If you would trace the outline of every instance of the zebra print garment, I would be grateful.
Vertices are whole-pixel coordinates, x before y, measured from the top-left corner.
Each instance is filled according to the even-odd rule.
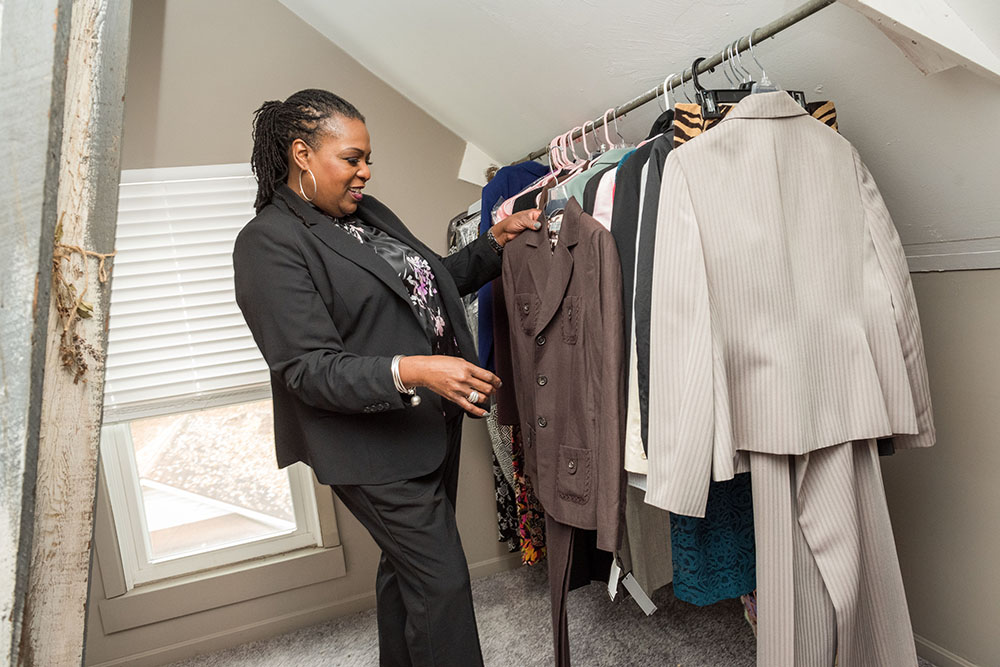
[[[706,119],[702,118],[700,105],[696,103],[677,103],[674,110],[675,114],[673,122],[674,134],[674,148],[678,147],[718,124],[735,106],[721,106],[723,113],[719,118]],[[832,101],[807,102],[806,109],[811,116],[819,120],[833,129],[839,131],[835,106]]]

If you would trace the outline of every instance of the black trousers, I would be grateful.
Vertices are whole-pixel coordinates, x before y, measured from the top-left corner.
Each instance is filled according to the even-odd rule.
[[[483,664],[472,600],[468,567],[455,520],[455,504],[458,480],[462,416],[449,419],[447,426],[448,447],[445,459],[437,471],[423,477],[378,485],[333,485],[333,490],[345,505],[370,533],[382,551],[376,581],[377,613],[381,667],[479,667]]]

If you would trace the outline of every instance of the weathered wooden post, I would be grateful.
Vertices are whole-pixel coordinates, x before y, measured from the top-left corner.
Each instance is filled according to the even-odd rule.
[[[8,3],[3,7],[0,68],[0,148],[6,186],[0,190],[0,230],[8,256],[3,276],[2,370],[4,439],[0,459],[3,505],[0,530],[0,621],[10,641],[5,653],[11,664],[27,666],[82,664],[102,399],[110,280],[116,221],[121,136],[131,3],[126,0],[44,0]]]

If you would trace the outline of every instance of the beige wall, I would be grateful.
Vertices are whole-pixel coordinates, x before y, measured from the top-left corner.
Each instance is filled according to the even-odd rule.
[[[442,250],[446,219],[479,196],[476,187],[455,180],[464,143],[365,70],[274,0],[141,0],[135,3],[126,108],[123,167],[132,168],[248,161],[251,111],[264,100],[282,98],[303,87],[322,86],[346,96],[367,115],[373,140],[375,167],[371,191],[392,206],[425,241]],[[1000,570],[995,566],[1000,547],[1000,381],[1000,270],[913,276],[922,319],[940,444],[927,451],[904,452],[883,461],[887,493],[914,625],[923,653],[942,667],[965,665],[1000,666],[1000,643],[994,638],[1000,623]],[[371,604],[376,550],[362,528],[338,505],[341,535],[346,551],[348,577],[105,637],[95,603],[102,597],[102,583],[95,567],[88,641],[88,664],[93,665],[147,652],[148,665],[290,628]],[[505,553],[495,540],[491,475],[482,423],[467,423],[458,519],[471,563],[489,563]],[[926,187],[926,174],[911,179],[916,187]],[[198,638],[209,633],[217,635],[202,643]]]
[[[448,219],[480,197],[478,188],[456,179],[465,143],[391,89],[274,0],[138,0],[134,5],[123,149],[123,169],[249,162],[251,113],[263,100],[284,98],[301,88],[322,86],[352,101],[367,117],[373,145],[374,177],[368,190],[392,207],[420,238],[442,252]],[[98,566],[92,578],[86,664],[155,664],[297,627],[374,605],[374,578],[379,552],[366,532],[338,502],[337,515],[347,566],[346,577],[169,621],[105,635],[97,607],[104,594]],[[510,564],[505,547],[497,542],[489,447],[483,422],[466,423],[460,485],[459,526],[473,573],[487,573]]]
[[[929,450],[902,452],[882,461],[887,495],[915,633],[920,637],[921,653],[942,667],[969,664],[1000,667],[1000,571],[1000,348],[1000,270],[915,274],[913,280],[924,335],[938,439],[937,445]],[[956,662],[927,643],[934,644],[970,662]]]

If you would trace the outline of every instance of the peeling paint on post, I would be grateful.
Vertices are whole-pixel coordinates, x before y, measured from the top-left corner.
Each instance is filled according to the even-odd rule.
[[[0,5],[0,163],[5,186],[0,191],[0,239],[4,239],[5,270],[0,273],[0,433],[0,637],[4,638],[0,664],[29,666],[82,664],[95,482],[103,387],[103,362],[93,364],[86,383],[76,384],[58,362],[59,319],[50,313],[54,237],[57,220],[61,221],[63,243],[107,253],[113,248],[116,220],[120,146],[131,2],[123,0],[34,0]],[[103,359],[110,284],[97,284],[95,268],[87,299],[95,303],[95,316],[79,329]]]
[[[34,0],[30,2],[4,3],[0,41],[0,177],[5,185],[0,190],[0,237],[3,241],[4,270],[0,272],[0,380],[3,394],[0,403],[0,626],[0,664],[17,664],[19,657],[22,619],[32,541],[35,482],[48,308],[36,304],[48,304],[51,257],[56,216],[58,170],[62,136],[63,107],[71,0]]]
[[[33,539],[26,599],[24,607],[19,665],[81,665],[84,661],[84,646],[98,456],[102,413],[110,283],[98,279],[98,260],[88,253],[110,254],[114,247],[120,173],[120,152],[131,7],[129,0],[75,0],[71,22],[57,209],[61,271],[77,290],[76,294],[92,304],[92,316],[76,320],[74,334],[82,339],[82,354],[93,351],[82,379],[65,366],[61,350],[63,324],[56,307],[56,289],[39,306],[50,310],[38,450]],[[77,303],[70,302],[69,312],[75,314]],[[42,277],[52,281],[51,270]]]

